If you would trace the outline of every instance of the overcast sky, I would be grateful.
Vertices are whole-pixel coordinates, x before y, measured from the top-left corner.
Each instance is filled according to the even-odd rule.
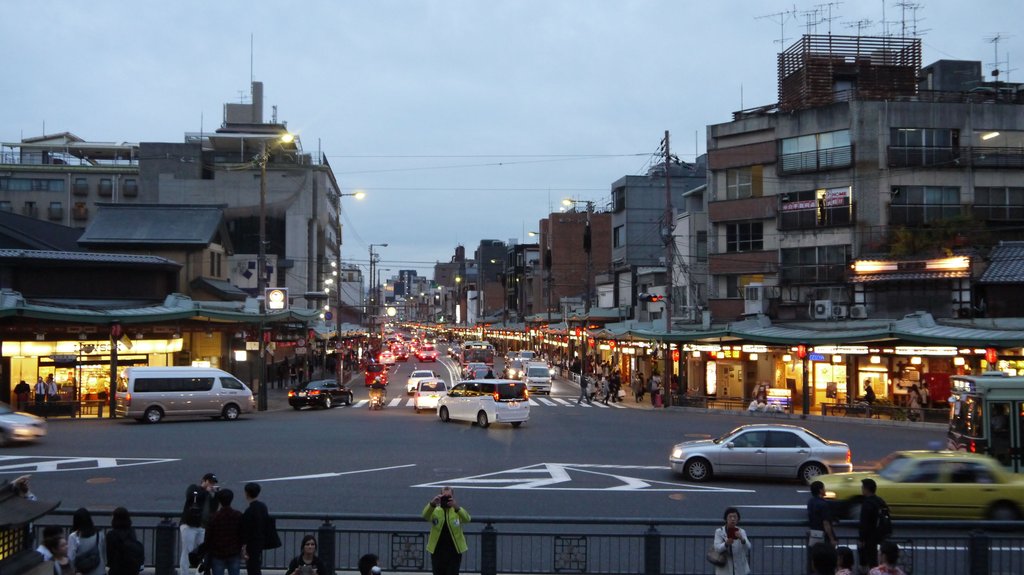
[[[787,46],[807,32],[808,11],[819,5],[828,18],[826,0],[778,1],[684,0],[339,0],[264,2],[255,0],[93,1],[5,0],[0,3],[0,96],[0,141],[67,131],[95,142],[183,141],[183,133],[218,128],[226,102],[248,101],[250,78],[264,82],[266,121],[276,104],[279,119],[300,135],[304,150],[326,154],[344,191],[366,190],[366,199],[343,198],[344,260],[364,265],[369,243],[390,243],[381,250],[385,276],[410,267],[430,277],[435,261],[450,261],[456,245],[465,245],[470,256],[481,239],[530,241],[526,234],[566,197],[607,203],[611,183],[624,175],[645,173],[666,129],[671,132],[672,150],[686,162],[705,151],[705,126],[729,121],[733,111],[776,102],[776,55],[783,35]],[[894,1],[848,1],[832,4],[832,34],[855,34],[860,20],[865,35],[905,29],[923,31],[925,65],[939,59],[981,60],[987,75],[996,59],[992,37],[1002,33],[997,55],[1012,82],[1024,80],[1024,38],[1020,0],[918,0],[919,10],[903,14]],[[827,35],[829,24],[824,21],[811,32]]]

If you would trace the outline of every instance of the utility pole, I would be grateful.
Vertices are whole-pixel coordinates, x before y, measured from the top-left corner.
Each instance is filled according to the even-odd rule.
[[[589,338],[588,334],[589,316],[591,305],[592,279],[593,274],[592,267],[592,235],[591,222],[595,204],[591,201],[587,201],[586,206],[587,212],[583,240],[583,245],[586,256],[586,270],[584,302],[584,315],[582,333],[581,385],[587,371],[587,361],[589,349]]]
[[[666,275],[666,294],[664,306],[665,312],[665,331],[666,337],[664,353],[663,394],[663,403],[666,408],[671,405],[672,397],[671,388],[673,371],[673,364],[672,355],[667,336],[672,332],[672,306],[674,301],[673,290],[673,255],[674,249],[673,226],[674,222],[671,189],[671,170],[670,135],[667,129],[664,136],[665,190],[665,205],[664,220],[665,230],[664,239],[666,251],[665,255]]]

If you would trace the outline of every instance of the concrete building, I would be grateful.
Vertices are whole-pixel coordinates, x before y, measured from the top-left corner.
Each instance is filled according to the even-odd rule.
[[[540,251],[539,244],[520,244],[511,239],[506,249],[506,254],[504,262],[504,284],[506,319],[512,322],[521,322],[528,316],[538,312],[534,298],[541,273]]]
[[[534,314],[549,314],[556,322],[560,318],[564,300],[580,304],[589,296],[593,307],[598,307],[596,276],[610,267],[612,214],[599,209],[590,215],[591,225],[590,251],[591,255],[591,294],[587,295],[587,251],[585,243],[585,235],[588,213],[574,207],[570,211],[553,213],[539,222],[539,243],[540,277],[534,281]]]
[[[964,78],[965,71],[980,71],[980,65],[940,62],[921,71],[919,39],[805,36],[779,56],[779,103],[735,113],[733,121],[708,127],[709,306],[716,320],[729,321],[747,313],[763,313],[779,319],[810,320],[880,317],[899,318],[914,311],[926,311],[937,317],[971,317],[980,306],[972,286],[982,257],[997,239],[1019,239],[1024,221],[1024,92],[1017,86],[985,83],[981,77]],[[926,84],[956,91],[925,90],[918,83]]]

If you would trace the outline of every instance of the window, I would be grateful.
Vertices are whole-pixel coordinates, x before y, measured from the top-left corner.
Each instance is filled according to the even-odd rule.
[[[726,226],[726,252],[741,252],[759,250],[763,250],[763,225],[761,222],[732,223]]]
[[[791,432],[770,431],[768,438],[768,448],[807,448],[808,446],[804,440],[796,434]]]
[[[613,230],[613,248],[619,248],[624,246],[625,238],[624,229],[624,225],[618,225]]]
[[[706,262],[708,253],[708,242],[707,231],[696,231],[696,262]]]
[[[59,220],[63,218],[63,206],[62,202],[49,202],[48,215],[49,219],[54,220]]]
[[[821,227],[853,225],[852,187],[848,186],[840,187],[787,193],[780,196],[779,222],[780,229],[810,229]]]
[[[73,184],[73,191],[74,195],[79,196],[84,196],[88,195],[89,189],[88,180],[84,177],[76,177]]]
[[[837,131],[806,135],[781,140],[781,151],[779,159],[779,166],[780,174],[805,172],[848,167],[852,165],[852,149],[848,130]]]
[[[890,219],[890,225],[914,225],[954,218],[961,215],[963,211],[960,202],[960,188],[951,186],[895,186],[891,188]]]
[[[4,177],[0,179],[0,190],[13,191],[47,191],[60,192],[65,190],[64,180],[57,179],[24,178]]]
[[[193,378],[180,377],[176,378],[139,378],[135,380],[134,390],[136,393],[151,392],[180,392],[209,391],[213,388],[214,378],[197,377]]]
[[[131,178],[126,178],[123,182],[123,195],[126,197],[137,197],[139,190],[138,183],[137,179]]]
[[[838,283],[844,280],[846,267],[850,259],[851,249],[850,245],[838,245],[834,246],[816,246],[801,248],[782,249],[780,254],[781,272],[782,283],[801,284],[813,284]]]
[[[959,130],[953,129],[929,128],[892,128],[890,132],[889,161],[889,167],[935,166],[956,165],[955,161],[959,156]]]
[[[730,200],[762,196],[763,167],[759,165],[726,170],[726,195],[725,199]]]
[[[238,380],[234,378],[228,377],[221,377],[221,384],[224,389],[242,390],[246,389],[243,383]]]
[[[736,448],[760,448],[765,446],[767,431],[749,431],[736,436],[732,441],[732,442]]]
[[[612,192],[613,210],[615,213],[625,210],[626,205],[625,194],[625,188],[621,187],[615,188]]]
[[[111,197],[113,192],[112,180],[109,178],[102,178],[99,183],[98,192],[100,196],[107,197]]]
[[[8,201],[0,201],[0,211],[7,212],[13,212],[13,207],[12,202]]]
[[[981,220],[992,221],[1015,221],[1024,219],[1024,187],[976,187],[975,192],[975,200],[973,210],[975,217]]]

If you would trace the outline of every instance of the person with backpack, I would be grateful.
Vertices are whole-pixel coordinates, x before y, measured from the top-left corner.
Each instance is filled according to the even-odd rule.
[[[90,512],[85,508],[79,508],[74,512],[72,522],[72,531],[68,539],[69,548],[68,556],[76,572],[82,575],[104,575],[106,567],[106,553],[105,540],[101,532],[96,529]]]
[[[877,495],[877,484],[872,478],[865,478],[861,480],[863,500],[862,498],[858,529],[858,555],[860,572],[866,574],[872,568],[878,565],[878,545],[891,535],[891,524],[888,507],[885,501]]]
[[[144,546],[136,537],[129,512],[123,507],[118,507],[112,512],[111,528],[106,535],[106,554],[108,569],[108,575],[137,575],[144,564]]]
[[[242,554],[248,575],[261,575],[262,561],[262,556],[264,549],[271,549],[280,546],[280,540],[272,541],[272,531],[276,530],[273,523],[266,505],[258,499],[261,492],[261,486],[257,483],[251,482],[244,485],[244,492],[248,505],[241,518]]]
[[[189,554],[197,549],[204,542],[206,526],[217,509],[217,503],[214,497],[218,487],[218,477],[212,473],[206,473],[202,478],[200,484],[191,484],[186,490],[185,502],[180,520],[179,529],[180,540],[179,575],[189,575],[190,571]]]

